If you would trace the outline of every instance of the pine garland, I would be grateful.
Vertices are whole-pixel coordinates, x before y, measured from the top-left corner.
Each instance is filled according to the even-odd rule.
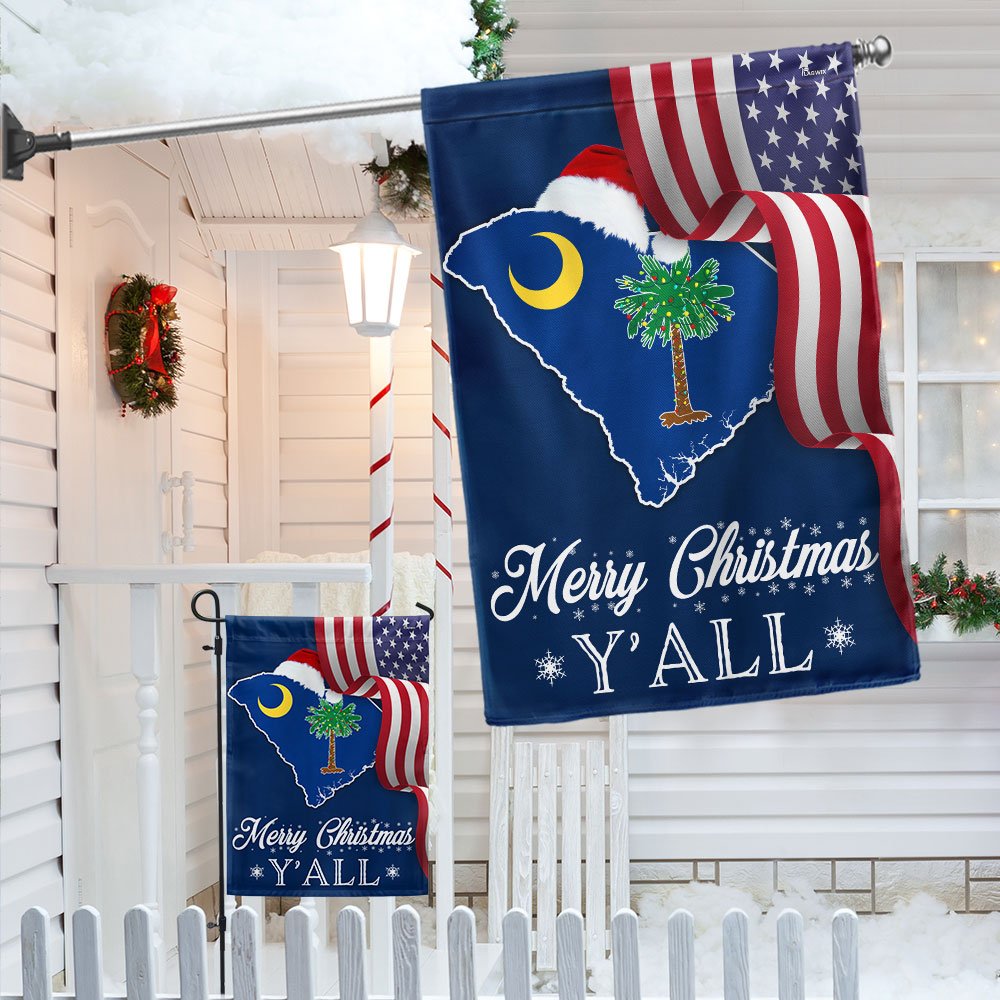
[[[362,165],[364,173],[377,179],[380,185],[380,199],[393,215],[405,217],[423,216],[431,213],[431,193],[429,169],[425,147],[414,141],[404,148],[389,141],[388,146],[388,165],[380,164],[374,159]],[[471,0],[471,8],[477,27],[477,34],[465,44],[473,51],[469,69],[477,80],[486,81],[501,79],[505,71],[503,56],[504,45],[510,40],[518,26],[517,20],[507,15],[504,0]]]
[[[153,307],[157,312],[160,348],[166,374],[148,368],[145,353],[146,330],[149,317],[150,292],[158,284],[142,274],[122,275],[122,284],[112,293],[105,318],[107,365],[109,375],[122,402],[123,416],[128,409],[141,414],[145,418],[156,416],[175,407],[177,403],[176,381],[183,375],[183,346],[176,324],[178,319],[175,305],[171,302]]]
[[[918,630],[927,629],[936,616],[947,616],[951,621],[956,633],[962,635],[992,626],[1000,637],[1000,580],[995,572],[970,575],[963,560],[956,560],[950,573],[947,568],[947,557],[940,553],[929,570],[923,571],[917,562],[911,567],[915,606],[915,621]]]

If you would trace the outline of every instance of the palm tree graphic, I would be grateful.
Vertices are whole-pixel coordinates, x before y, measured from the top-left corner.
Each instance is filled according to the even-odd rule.
[[[708,411],[693,409],[690,400],[683,341],[690,338],[707,339],[718,329],[720,317],[730,322],[734,311],[720,300],[734,295],[733,286],[716,284],[720,262],[708,258],[693,275],[690,253],[686,254],[671,266],[652,256],[639,255],[640,273],[638,277],[626,275],[616,279],[617,285],[628,293],[614,302],[614,307],[628,316],[627,334],[631,340],[639,334],[643,347],[652,348],[658,338],[665,347],[669,341],[672,357],[674,392],[674,408],[659,415],[663,427],[707,420],[711,415]]]
[[[353,704],[341,702],[334,703],[323,699],[309,709],[305,717],[309,725],[309,731],[315,738],[329,738],[328,762],[326,766],[320,769],[322,774],[332,774],[341,773],[345,770],[336,765],[335,742],[336,737],[345,738],[360,729],[361,717],[357,714]]]

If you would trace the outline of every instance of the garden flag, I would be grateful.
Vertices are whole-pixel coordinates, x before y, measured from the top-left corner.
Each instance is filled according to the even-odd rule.
[[[429,724],[428,673],[429,616],[333,618],[227,617],[227,770],[226,807],[228,843],[226,892],[235,895],[328,896],[423,895],[428,891],[426,846]]]
[[[851,45],[844,43],[424,91],[423,109],[440,245],[488,723],[510,725],[768,699],[905,682],[920,675],[896,470],[881,435],[891,433],[880,347],[880,317]]]

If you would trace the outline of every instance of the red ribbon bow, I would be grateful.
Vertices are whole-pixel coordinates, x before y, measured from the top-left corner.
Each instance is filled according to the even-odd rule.
[[[176,287],[164,284],[157,284],[150,289],[148,305],[148,316],[145,332],[144,348],[145,364],[148,369],[167,375],[161,351],[158,315],[158,308],[168,304],[175,298],[177,291]]]

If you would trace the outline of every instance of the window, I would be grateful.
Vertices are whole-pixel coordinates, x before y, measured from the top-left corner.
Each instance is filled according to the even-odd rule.
[[[886,255],[877,268],[883,313],[883,340],[896,440],[890,444],[900,470],[906,527],[912,556],[926,565],[940,552],[966,561],[974,572],[1000,568],[1000,262],[974,252],[913,251],[898,255]]]

